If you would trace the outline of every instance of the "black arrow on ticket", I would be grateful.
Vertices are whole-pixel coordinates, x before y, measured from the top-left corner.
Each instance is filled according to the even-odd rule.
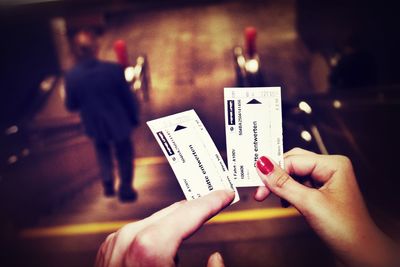
[[[263,104],[261,102],[256,99],[253,99],[246,104]]]
[[[186,127],[181,125],[177,125],[177,126],[174,131],[176,132],[177,131],[182,130],[188,128]]]

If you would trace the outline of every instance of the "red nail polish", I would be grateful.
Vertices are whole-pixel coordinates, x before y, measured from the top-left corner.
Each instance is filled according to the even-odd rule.
[[[263,156],[257,161],[257,166],[260,171],[264,174],[267,175],[273,171],[274,170],[274,166],[273,164],[267,157]]]

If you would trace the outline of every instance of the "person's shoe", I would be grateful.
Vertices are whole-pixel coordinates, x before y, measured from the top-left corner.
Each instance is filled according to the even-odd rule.
[[[137,192],[130,187],[126,186],[121,186],[119,189],[119,194],[118,194],[120,202],[132,202],[136,200],[137,198]]]
[[[114,197],[115,195],[115,191],[113,182],[103,182],[103,188],[104,196],[107,197]]]

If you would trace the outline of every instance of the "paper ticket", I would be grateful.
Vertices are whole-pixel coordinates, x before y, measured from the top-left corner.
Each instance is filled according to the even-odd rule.
[[[236,187],[247,187],[264,185],[256,172],[256,162],[261,156],[266,155],[270,157],[283,168],[282,118],[281,105],[281,96],[280,87],[257,87],[255,88],[224,88],[225,125],[226,129],[226,135],[228,166],[231,177]]]
[[[190,200],[203,196],[215,190],[222,190],[226,189],[235,191],[235,198],[233,203],[239,201],[239,196],[235,187],[232,183],[226,166],[209,134],[198,116],[194,110],[191,110],[146,122],[151,130],[173,170],[186,198]]]

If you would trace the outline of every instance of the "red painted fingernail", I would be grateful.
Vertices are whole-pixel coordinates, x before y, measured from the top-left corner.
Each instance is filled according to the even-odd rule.
[[[273,171],[274,170],[274,166],[273,164],[267,157],[263,156],[257,161],[257,166],[260,171],[264,174],[267,175]]]

